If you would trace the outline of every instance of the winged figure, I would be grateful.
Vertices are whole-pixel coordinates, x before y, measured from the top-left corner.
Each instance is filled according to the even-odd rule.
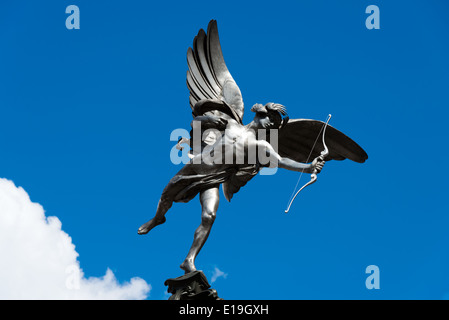
[[[289,119],[285,107],[277,103],[255,104],[251,109],[255,114],[253,121],[246,125],[242,123],[244,105],[241,92],[225,64],[219,40],[217,24],[216,20],[211,20],[206,32],[201,28],[187,52],[188,69],[187,74],[187,84],[190,94],[190,105],[193,117],[191,136],[188,141],[182,140],[190,145],[190,160],[169,182],[163,191],[158,204],[155,216],[138,229],[138,234],[144,234],[166,221],[165,215],[174,202],[188,202],[198,195],[202,208],[202,217],[200,225],[195,232],[192,246],[180,267],[187,273],[196,271],[195,260],[208,237],[215,219],[219,203],[219,186],[222,185],[224,196],[228,201],[250,180],[264,167],[274,166],[294,171],[319,174],[324,165],[325,161],[349,159],[363,164],[368,157],[366,153],[358,144],[341,132],[329,125],[324,139],[323,121],[304,119]],[[272,132],[277,133],[277,149],[269,142]],[[323,148],[329,149],[326,154],[320,153]],[[256,155],[251,160],[250,154]]]

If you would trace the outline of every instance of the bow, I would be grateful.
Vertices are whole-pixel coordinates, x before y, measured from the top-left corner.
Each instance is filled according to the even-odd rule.
[[[299,193],[308,186],[316,182],[317,180],[317,171],[315,167],[311,175],[311,180],[301,187],[296,193],[291,200],[286,210],[285,209],[285,213],[288,213],[293,202]],[[324,161],[324,159],[329,153],[328,147],[327,146],[325,142],[325,132],[332,114],[329,114],[327,120],[323,126],[322,131],[323,131],[322,140],[324,148],[319,157],[320,161]],[[308,162],[308,161],[313,150],[316,142],[316,139],[315,142],[310,153],[306,162]],[[317,140],[321,132],[321,129],[320,132],[317,137]],[[304,171],[304,169],[301,174],[301,176]],[[302,177],[300,176],[299,180]]]

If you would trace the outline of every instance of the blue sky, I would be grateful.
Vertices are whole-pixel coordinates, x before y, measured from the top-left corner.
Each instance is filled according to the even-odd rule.
[[[191,244],[194,230],[200,222],[200,206],[197,198],[187,204],[175,204],[167,215],[167,222],[145,236],[137,236],[137,228],[154,215],[159,196],[169,179],[182,167],[170,163],[170,132],[178,127],[188,129],[191,119],[185,75],[187,69],[186,52],[199,28],[206,28],[210,19],[217,19],[225,60],[243,95],[246,105],[245,124],[253,119],[249,107],[256,103],[277,102],[286,106],[291,118],[309,118],[323,120],[332,112],[331,124],[353,138],[368,152],[369,160],[363,165],[348,161],[327,163],[317,183],[303,191],[287,216],[284,211],[299,174],[280,170],[275,175],[256,177],[227,203],[223,196],[210,237],[197,259],[197,265],[210,279],[216,267],[228,276],[218,277],[213,286],[225,299],[441,299],[449,296],[447,170],[441,167],[447,157],[445,122],[448,116],[449,51],[447,14],[449,7],[445,1],[293,1],[216,2],[76,1],[17,1],[0,4],[0,175],[25,189],[33,202],[41,203],[47,216],[57,216],[76,247],[81,267],[87,276],[102,276],[109,267],[120,282],[138,276],[152,285],[148,299],[166,299],[164,280],[183,274],[179,267]],[[365,267],[376,264],[380,270],[380,290],[365,289]],[[65,8],[73,3],[80,8],[80,30],[67,30]],[[373,3],[380,8],[380,30],[367,30],[365,8]],[[300,185],[310,178],[303,176]]]

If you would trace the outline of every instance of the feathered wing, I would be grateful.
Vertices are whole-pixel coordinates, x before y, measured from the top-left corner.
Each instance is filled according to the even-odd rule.
[[[207,30],[207,34],[202,28],[194,38],[193,45],[187,50],[187,58],[188,68],[186,82],[190,93],[189,100],[194,120],[201,119],[202,125],[201,140],[201,150],[193,150],[192,145],[200,145],[193,142],[193,137],[191,132],[191,139],[180,141],[182,143],[189,143],[192,149],[190,153],[192,157],[202,151],[203,147],[207,144],[213,144],[218,137],[211,133],[203,136],[203,131],[207,129],[217,129],[223,133],[226,126],[218,125],[213,125],[222,122],[226,123],[229,120],[234,120],[241,124],[244,111],[244,107],[241,92],[230,73],[225,63],[223,56],[219,39],[217,24],[216,20],[210,20]],[[214,118],[216,119],[212,121],[206,117]]]
[[[244,112],[244,106],[242,96],[240,90],[229,71],[224,60],[219,39],[217,23],[216,20],[211,20],[208,25],[207,34],[201,28],[193,42],[193,48],[189,48],[187,54],[188,69],[187,74],[187,85],[190,92],[190,104],[194,116],[211,114],[226,119],[232,118],[240,123]]]
[[[187,85],[190,92],[189,102],[192,109],[193,116],[212,115],[227,120],[232,119],[243,125],[242,120],[244,112],[244,105],[241,93],[239,88],[229,71],[225,63],[219,39],[217,23],[214,19],[209,22],[207,33],[201,28],[193,42],[193,48],[189,48],[187,54],[188,69],[187,74]],[[254,176],[259,172],[253,164],[245,168],[241,168],[231,175],[229,179],[223,184],[223,191],[227,200],[230,201],[233,195]]]
[[[305,119],[292,119],[284,126],[280,130],[278,137],[278,152],[280,156],[289,158],[298,162],[310,162],[315,158],[319,156],[324,149],[322,141],[322,129],[324,124],[322,121]],[[340,131],[328,124],[325,134],[325,141],[330,153],[325,159],[326,161],[333,160],[340,160],[349,159],[356,162],[361,163],[365,162],[368,158],[367,154],[357,143]],[[316,140],[314,148],[313,146]]]

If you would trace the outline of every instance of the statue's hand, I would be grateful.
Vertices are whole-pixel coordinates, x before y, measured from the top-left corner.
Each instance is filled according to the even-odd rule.
[[[226,127],[228,123],[228,121],[224,119],[220,118],[219,120],[219,124],[223,127],[226,128]]]
[[[211,117],[210,122],[211,123],[213,127],[220,129],[225,129],[227,125],[228,122],[224,119],[216,117]]]
[[[325,162],[322,156],[318,156],[320,157],[315,158],[312,163],[312,171],[316,170],[316,173],[320,173],[324,166]]]

